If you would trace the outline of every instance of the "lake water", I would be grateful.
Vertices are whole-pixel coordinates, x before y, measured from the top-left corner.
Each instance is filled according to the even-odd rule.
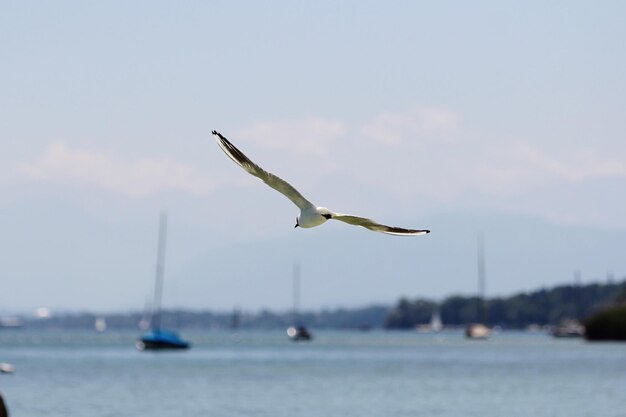
[[[554,339],[544,334],[503,332],[486,341],[465,340],[460,332],[445,332],[439,335],[380,331],[362,332],[316,331],[312,342],[296,343],[287,340],[285,332],[182,332],[194,345],[190,351],[152,353],[135,351],[136,332],[40,332],[22,331],[0,331],[0,362],[11,362],[17,369],[14,375],[0,375],[0,388],[12,417],[171,416],[265,416],[270,417],[321,416],[443,416],[626,417],[626,344],[608,343],[588,343],[582,340]]]

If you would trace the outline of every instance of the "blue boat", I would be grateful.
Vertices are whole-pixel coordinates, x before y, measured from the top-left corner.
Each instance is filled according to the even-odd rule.
[[[190,348],[190,343],[182,339],[175,333],[169,330],[161,329],[161,304],[163,284],[165,247],[166,238],[167,218],[165,212],[161,212],[160,221],[157,259],[155,293],[153,311],[151,319],[151,330],[139,338],[136,342],[136,346],[140,351],[149,350],[186,349]]]
[[[188,349],[190,346],[189,342],[182,339],[175,333],[167,330],[157,329],[153,329],[137,340],[136,345],[139,350],[151,350],[174,349]]]

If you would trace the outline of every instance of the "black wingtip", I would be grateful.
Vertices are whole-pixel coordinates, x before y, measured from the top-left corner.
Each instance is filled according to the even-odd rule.
[[[222,134],[215,130],[214,131],[213,129],[212,134],[216,136],[222,140],[226,140],[227,141],[225,137]]]

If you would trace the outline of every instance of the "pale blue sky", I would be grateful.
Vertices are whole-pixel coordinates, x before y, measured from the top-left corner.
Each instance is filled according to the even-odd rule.
[[[228,267],[205,273],[222,277],[224,286],[195,288],[182,277],[198,260],[214,249],[228,251],[231,244],[264,245],[268,242],[306,238],[308,232],[320,240],[320,231],[293,231],[294,206],[241,171],[219,151],[209,134],[213,128],[221,131],[260,164],[292,182],[317,204],[406,226],[432,227],[425,221],[474,213],[530,218],[560,226],[623,233],[626,229],[626,138],[626,55],[624,51],[626,5],[622,2],[392,2],[183,2],[0,2],[0,206],[3,230],[0,247],[6,259],[2,286],[14,289],[0,296],[0,308],[29,308],[41,305],[74,308],[140,308],[151,289],[158,210],[169,209],[173,241],[168,254],[169,304],[187,306],[186,293],[208,292],[206,308],[289,306],[289,290],[282,294],[275,278],[261,274],[228,286]],[[388,271],[371,266],[367,283],[357,292],[327,270],[328,281],[337,285],[329,298],[323,276],[302,303],[311,307],[393,300],[401,294],[441,295],[474,289],[473,277],[461,285],[442,269],[434,284],[379,280]],[[626,264],[594,254],[598,264],[572,261],[567,247],[554,248],[555,265],[534,271],[533,283],[540,285],[565,281],[577,267],[590,276],[603,277],[608,270],[626,275]],[[360,231],[329,224],[328,235],[363,241],[388,242]],[[523,276],[497,279],[491,290],[502,293],[533,287]],[[240,295],[240,286],[265,281],[274,291],[262,300]],[[405,241],[409,248],[423,251],[423,242]],[[441,247],[458,243],[442,238]],[[45,288],[36,296],[28,288]],[[445,250],[431,255],[444,260]],[[197,298],[192,307],[204,306]]]

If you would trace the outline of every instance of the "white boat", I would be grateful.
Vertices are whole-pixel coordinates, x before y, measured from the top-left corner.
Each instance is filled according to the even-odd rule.
[[[443,329],[443,325],[439,311],[434,311],[431,317],[430,326],[430,327],[433,332],[439,332]]]
[[[15,372],[15,366],[9,363],[0,363],[0,373],[2,373],[11,374]]]
[[[579,338],[584,336],[585,332],[585,327],[581,323],[576,320],[571,319],[569,320],[564,320],[556,327],[551,331],[552,336],[560,338]]]
[[[104,317],[98,317],[95,319],[94,326],[95,330],[100,333],[105,331],[107,329],[107,325],[106,320]]]
[[[488,327],[480,323],[472,323],[466,327],[465,332],[466,337],[470,339],[483,340],[489,338],[491,331]]]
[[[431,316],[430,322],[427,324],[422,324],[417,326],[416,330],[420,332],[427,333],[439,333],[443,329],[443,325],[439,311],[435,309]]]

